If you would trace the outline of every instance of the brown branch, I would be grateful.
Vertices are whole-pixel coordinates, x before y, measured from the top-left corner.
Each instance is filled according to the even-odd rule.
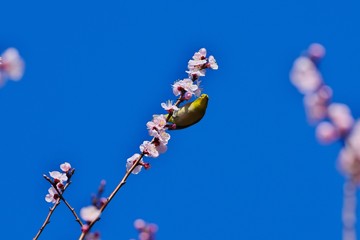
[[[50,220],[51,216],[56,208],[60,203],[60,199],[58,199],[54,205],[49,210],[49,212],[44,222],[40,228],[36,235],[33,239],[33,240],[37,240],[42,232],[46,226],[46,225],[50,223]]]
[[[126,182],[127,178],[129,177],[131,173],[139,163],[143,157],[144,155],[144,153],[142,153],[139,158],[135,161],[129,170],[127,171],[122,179],[113,191],[109,196],[106,201],[99,210],[100,210],[100,214],[103,212],[107,206],[114,197],[116,194]],[[82,232],[79,238],[79,240],[83,240],[86,235],[90,230],[96,222],[100,220],[100,215],[99,216],[99,217],[89,223],[87,230]]]
[[[71,207],[71,206],[63,196],[63,192],[62,194],[58,188],[57,189],[56,183],[52,181],[49,177],[44,174],[43,176],[54,188],[58,194],[60,198],[66,205],[72,213],[74,215],[75,219],[79,224],[82,228],[83,224],[82,222],[76,213],[73,207]]]
[[[61,202],[60,199],[61,201],[60,197],[49,210],[49,212],[46,218],[36,235],[33,239],[33,240],[37,240],[43,231],[46,226],[46,225],[50,223],[50,219],[53,213],[57,207]],[[68,176],[68,180],[64,188],[63,193],[71,183],[71,181],[70,180],[75,171],[75,169],[72,169]]]

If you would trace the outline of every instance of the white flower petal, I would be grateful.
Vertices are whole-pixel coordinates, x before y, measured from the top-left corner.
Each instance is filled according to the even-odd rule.
[[[81,208],[80,213],[81,218],[88,222],[94,221],[95,220],[99,217],[101,213],[99,209],[96,207],[92,205],[89,206]]]

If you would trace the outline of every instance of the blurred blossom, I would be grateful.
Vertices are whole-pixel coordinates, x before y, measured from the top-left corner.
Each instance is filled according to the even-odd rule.
[[[143,229],[146,225],[145,221],[142,219],[138,219],[134,221],[134,227],[139,230],[139,229]]]
[[[323,58],[325,55],[325,49],[322,45],[317,43],[312,43],[314,44],[311,44],[308,50],[308,54],[311,59],[315,59],[315,60]]]
[[[100,216],[101,212],[98,208],[92,205],[89,206],[81,208],[80,213],[80,215],[82,219],[88,222],[91,222],[95,220]]]
[[[325,85],[323,85],[315,92],[306,94],[304,97],[304,104],[308,119],[311,123],[317,122],[323,119],[327,116],[327,110],[328,112],[327,106],[332,96],[332,92],[331,88]]]
[[[293,67],[291,71],[290,76],[291,81],[296,88],[302,93],[305,94],[313,92],[319,88],[322,83],[322,78],[320,73],[317,69],[317,68],[311,59],[307,57],[303,56],[302,56],[295,60]]]
[[[340,170],[341,171],[346,175],[356,182],[359,183],[360,179],[360,163],[358,155],[357,156],[354,150],[353,152],[353,149],[348,147],[344,147],[339,153],[338,162]]]
[[[0,57],[0,83],[4,83],[4,82],[7,78],[11,80],[17,81],[21,79],[23,75],[24,69],[24,63],[18,52],[19,51],[14,48],[8,48]]]
[[[348,136],[346,144],[353,150],[356,155],[359,161],[360,159],[360,120],[357,120],[357,121],[354,125],[350,135]]]
[[[100,240],[100,233],[98,232],[93,232],[95,233],[90,233],[86,234],[85,239],[86,240]]]
[[[71,167],[70,163],[66,162],[60,165],[60,169],[65,172],[68,172],[71,168]]]
[[[139,240],[147,240],[151,239],[151,237],[150,233],[144,231],[140,233],[139,236]]]
[[[317,93],[320,99],[322,99],[323,102],[328,102],[332,97],[333,93],[332,89],[328,86],[326,85],[322,85],[317,91]]]
[[[58,200],[56,199],[59,199],[59,196],[55,188],[54,187],[50,187],[48,190],[48,194],[45,197],[46,202],[49,202],[54,203]]]
[[[319,98],[319,94],[314,93],[314,94],[305,95],[304,100],[304,105],[308,120],[312,123],[317,122],[325,118],[327,114],[327,107],[323,101],[323,99]]]
[[[138,239],[141,240],[155,240],[155,235],[158,230],[158,228],[156,224],[151,223],[149,224],[145,222],[145,221],[141,219],[137,219],[134,223],[134,227],[138,230],[139,234]]]
[[[316,134],[317,138],[321,143],[328,144],[338,139],[338,133],[334,125],[328,122],[322,122],[317,126],[316,130]]]
[[[137,154],[135,154],[131,157],[127,159],[126,168],[127,172],[132,167],[135,162],[135,161],[139,159],[141,155],[136,153]],[[141,171],[142,167],[142,165],[140,164],[137,166],[136,166],[132,172],[132,174],[137,174]],[[141,163],[144,163],[142,162],[144,161],[140,160]]]
[[[339,130],[341,134],[346,134],[351,128],[354,123],[354,120],[351,114],[351,112],[348,106],[344,104],[337,103],[333,103],[329,105],[328,110],[328,115],[331,120],[334,124]]]
[[[340,139],[344,146],[341,150],[338,157],[338,166],[340,171],[349,178],[344,187],[344,197],[342,217],[343,227],[343,240],[356,240],[355,224],[356,220],[356,186],[353,184],[360,184],[360,119],[355,124],[348,105],[337,103],[329,103],[332,96],[332,89],[324,84],[318,68],[319,61],[325,56],[325,49],[321,44],[314,43],[308,48],[307,55],[299,57],[294,63],[290,75],[291,82],[300,92],[304,94],[304,103],[308,118],[312,122],[317,122],[324,119],[331,121],[319,123],[316,129],[316,135],[318,140],[322,143],[328,144],[336,140]]]

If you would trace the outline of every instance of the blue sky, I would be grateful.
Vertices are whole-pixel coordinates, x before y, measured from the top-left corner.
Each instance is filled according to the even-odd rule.
[[[161,112],[160,103],[173,98],[170,85],[176,80],[186,77],[187,62],[198,48],[205,47],[218,61],[219,71],[208,71],[202,86],[210,98],[207,114],[201,122],[191,128],[172,133],[168,151],[152,162],[152,169],[132,177],[104,213],[101,220],[93,229],[101,231],[103,239],[128,239],[137,236],[132,223],[137,217],[159,224],[158,239],[182,240],[187,239],[268,239],[273,240],[340,239],[343,177],[336,171],[336,159],[340,146],[336,144],[324,147],[318,144],[314,136],[314,128],[307,125],[302,104],[302,97],[289,82],[288,73],[294,59],[312,42],[320,42],[327,48],[327,54],[321,66],[325,80],[334,89],[334,101],[349,104],[356,119],[360,113],[360,101],[358,91],[360,86],[359,3],[354,0],[340,2],[323,0],[251,1],[105,1],[64,1],[60,2],[12,0],[2,2],[0,52],[11,46],[18,48],[26,62],[25,76],[19,83],[10,82],[0,90],[0,157],[2,164],[1,199],[2,239],[29,239],[33,237],[45,218],[50,205],[43,200],[49,186],[41,174],[58,169],[60,162],[69,161],[76,169],[72,185],[64,195],[77,210],[90,203],[90,195],[95,192],[101,179],[106,179],[108,195],[124,174],[126,159],[136,152],[141,142],[148,139],[145,123],[151,119],[152,114]],[[80,229],[68,210],[61,204],[40,239],[77,239]]]

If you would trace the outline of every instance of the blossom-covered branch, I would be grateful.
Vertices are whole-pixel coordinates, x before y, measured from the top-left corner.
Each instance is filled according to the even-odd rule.
[[[325,48],[319,44],[312,44],[303,56],[298,57],[294,63],[290,75],[291,82],[300,92],[304,94],[304,102],[305,108],[309,122],[316,125],[316,135],[318,140],[325,145],[336,141],[340,141],[343,147],[338,158],[338,163],[340,171],[347,177],[347,181],[344,186],[343,225],[343,240],[356,240],[355,222],[356,220],[355,214],[356,200],[356,187],[360,182],[360,120],[355,121],[348,106],[344,104],[331,102],[332,94],[332,89],[326,85],[319,70],[320,60],[325,56]]]
[[[170,139],[170,135],[165,131],[170,130],[177,129],[176,119],[177,115],[183,117],[180,119],[186,120],[186,127],[193,125],[203,117],[207,106],[207,95],[201,97],[195,100],[196,104],[190,109],[191,105],[186,106],[191,110],[187,110],[186,113],[189,117],[185,116],[180,106],[182,102],[189,100],[194,96],[200,97],[201,92],[200,83],[200,77],[205,76],[206,69],[212,69],[217,70],[218,66],[214,57],[212,56],[206,57],[207,53],[206,49],[203,48],[194,54],[193,58],[188,63],[188,78],[176,81],[172,86],[174,95],[178,97],[174,105],[171,100],[160,104],[167,111],[167,115],[154,115],[152,121],[150,121],[146,124],[149,134],[153,139],[150,141],[144,141],[140,146],[140,153],[135,153],[134,155],[127,159],[126,168],[126,172],[124,176],[106,200],[101,206],[89,206],[84,209],[91,209],[88,214],[81,214],[81,217],[87,221],[87,224],[82,227],[82,233],[79,238],[79,240],[84,239],[94,225],[100,218],[101,213],[104,211],[116,194],[126,182],[131,173],[138,174],[141,170],[143,166],[146,170],[150,167],[149,163],[143,161],[144,157],[156,158],[167,150],[167,144]],[[206,99],[202,102],[201,99]]]
[[[141,153],[136,153],[126,160],[126,171],[122,179],[112,192],[107,198],[101,197],[104,191],[105,185],[105,181],[101,182],[97,195],[93,196],[91,206],[83,207],[80,211],[80,216],[87,223],[84,224],[70,205],[62,195],[70,183],[70,179],[74,172],[74,170],[69,163],[60,164],[60,167],[63,172],[53,171],[49,173],[50,177],[44,175],[44,177],[51,185],[45,198],[46,201],[54,204],[50,210],[43,224],[34,238],[36,240],[50,221],[50,217],[62,200],[65,203],[81,227],[81,231],[80,240],[85,238],[95,240],[101,238],[98,232],[90,232],[95,223],[99,220],[102,213],[116,194],[126,182],[131,173],[138,174],[142,168],[149,169],[150,163],[142,161],[144,157],[156,158],[167,150],[167,145],[171,135],[166,130],[182,129],[193,125],[200,121],[205,114],[209,97],[205,94],[201,94],[200,82],[200,77],[204,77],[207,69],[212,69],[217,70],[218,66],[213,56],[206,57],[207,53],[205,47],[196,52],[188,64],[188,78],[176,81],[172,86],[172,91],[177,98],[174,104],[171,100],[161,103],[162,108],[168,113],[154,116],[152,120],[146,124],[149,134],[152,138],[151,142],[146,140],[139,147]],[[24,64],[16,56],[16,51],[11,50],[0,59],[0,76],[6,76],[15,80],[20,74],[20,66]],[[147,235],[149,240],[154,238],[154,228],[149,228],[144,225],[142,228],[143,236]],[[194,95],[198,98],[182,106],[179,105],[185,101],[190,100]],[[17,58],[17,61],[10,61]]]

